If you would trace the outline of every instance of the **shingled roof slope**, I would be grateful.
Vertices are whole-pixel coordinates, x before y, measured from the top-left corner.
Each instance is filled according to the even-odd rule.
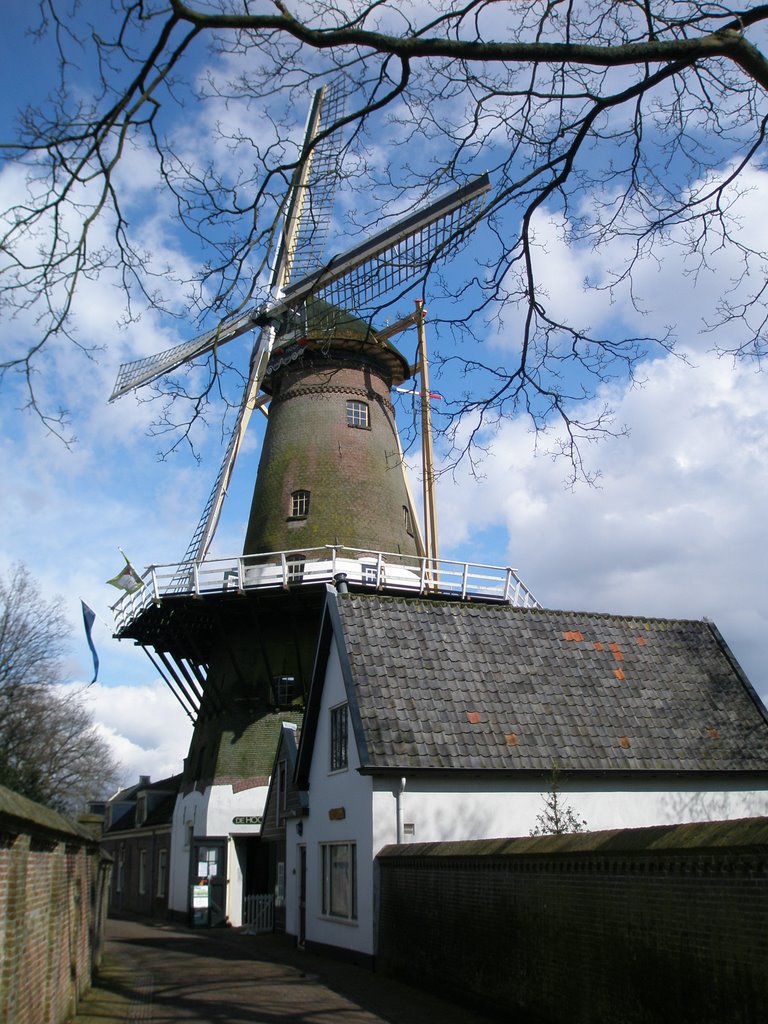
[[[768,714],[715,628],[709,622],[634,618],[595,614],[350,594],[339,595],[337,607],[362,727],[364,767],[424,769],[506,769],[615,771],[768,771]]]

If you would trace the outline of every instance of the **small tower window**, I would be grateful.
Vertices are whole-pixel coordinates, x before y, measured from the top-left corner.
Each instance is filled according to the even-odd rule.
[[[303,581],[306,556],[302,554],[287,555],[285,560],[286,566],[287,584],[298,584]]]
[[[346,406],[347,425],[351,427],[368,429],[370,427],[369,414],[369,407],[367,403],[353,400],[347,400]]]
[[[272,686],[274,703],[281,707],[289,706],[292,702],[295,694],[295,677],[292,675],[281,675],[273,677]],[[289,571],[296,565],[287,560],[287,564]]]
[[[304,518],[308,516],[310,503],[310,492],[307,490],[298,490],[291,494],[290,516],[296,518]]]

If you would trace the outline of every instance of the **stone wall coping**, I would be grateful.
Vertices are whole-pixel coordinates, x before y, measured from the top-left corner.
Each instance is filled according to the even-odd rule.
[[[503,858],[523,855],[634,854],[645,852],[700,853],[708,849],[736,850],[762,848],[768,851],[768,816],[724,821],[688,823],[557,835],[386,845],[376,857],[380,860],[427,858]]]

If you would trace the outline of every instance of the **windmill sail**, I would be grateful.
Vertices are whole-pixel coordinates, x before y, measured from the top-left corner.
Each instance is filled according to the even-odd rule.
[[[232,320],[221,322],[216,328],[189,341],[152,356],[121,364],[113,390],[109,400],[111,402],[129,392],[150,383],[154,380],[220,345],[232,340],[254,328],[258,308],[252,306]]]
[[[338,131],[323,135],[343,117],[345,101],[344,80],[340,77],[316,92],[305,131],[303,148],[307,153],[296,174],[275,262],[272,283],[272,294],[286,286],[292,277],[306,275],[320,266],[331,221],[335,194],[340,176],[342,137]],[[311,142],[322,135],[312,147]]]
[[[491,184],[485,174],[321,265],[322,252],[331,220],[335,188],[339,178],[342,145],[340,133],[331,129],[343,118],[344,91],[342,79],[316,92],[302,142],[302,157],[293,179],[270,282],[270,299],[265,305],[250,307],[200,337],[159,354],[121,365],[110,401],[257,327],[261,328],[251,359],[249,377],[236,422],[219,474],[186,554],[185,562],[204,559],[212,540],[237,455],[269,361],[279,318],[287,313],[304,309],[308,301],[317,299],[338,309],[359,311],[393,289],[407,285],[455,247],[463,235],[474,226]]]
[[[490,187],[488,175],[484,174],[416,213],[403,219],[359,245],[332,259],[322,268],[285,288],[283,299],[272,306],[275,313],[296,306],[310,295],[345,309],[359,309],[397,287],[408,283],[456,246],[465,232],[474,224]]]
[[[271,294],[279,294],[297,266],[308,271],[318,265],[330,223],[341,148],[340,133],[331,132],[312,145],[319,134],[335,124],[343,114],[344,99],[343,80],[339,79],[316,92],[306,127],[302,149],[306,155],[296,172],[270,284]],[[184,561],[202,560],[207,553],[214,536],[231,476],[269,360],[275,336],[274,326],[270,323],[263,325],[251,358],[249,377],[233,431],[218,476],[187,550]]]

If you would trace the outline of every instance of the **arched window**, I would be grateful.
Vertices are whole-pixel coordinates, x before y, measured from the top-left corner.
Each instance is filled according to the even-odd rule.
[[[309,515],[310,499],[310,492],[307,490],[298,490],[291,493],[290,516],[296,518],[303,518]]]
[[[366,429],[370,428],[369,409],[368,403],[349,399],[346,403],[346,408],[347,426]]]

